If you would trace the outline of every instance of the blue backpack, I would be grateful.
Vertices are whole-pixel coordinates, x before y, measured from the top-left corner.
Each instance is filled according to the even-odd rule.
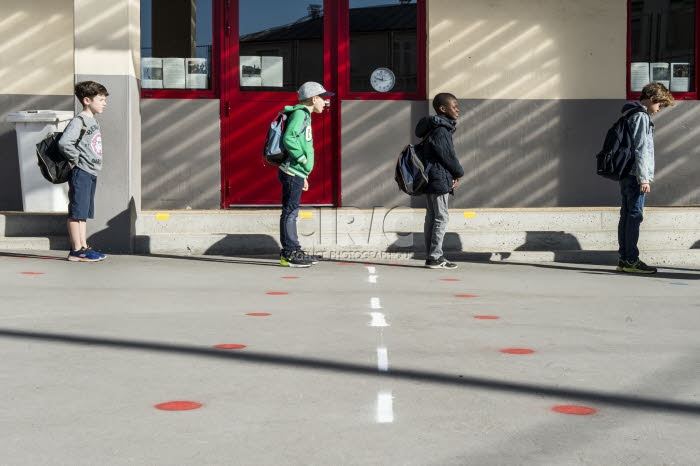
[[[625,113],[611,126],[606,134],[602,150],[596,155],[597,163],[597,174],[605,178],[618,181],[628,175],[635,160],[635,155],[633,137],[631,130],[628,123],[628,118],[635,113],[645,112],[644,107],[634,107]]]
[[[429,182],[428,174],[432,164],[423,165],[423,148],[424,140],[420,143],[415,145],[409,144],[400,152],[395,169],[395,180],[400,190],[405,193],[414,196],[418,196],[424,194]]]
[[[285,163],[290,155],[284,146],[283,139],[286,129],[288,119],[288,115],[283,112],[279,112],[270,124],[263,149],[263,161],[273,166],[279,166]],[[296,135],[297,139],[301,134],[304,134],[308,125],[308,121],[306,117],[303,126],[299,134]]]

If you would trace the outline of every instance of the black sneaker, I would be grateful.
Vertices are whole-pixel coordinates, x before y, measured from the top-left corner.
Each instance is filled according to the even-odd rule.
[[[294,252],[287,257],[282,253],[280,256],[280,265],[284,267],[305,268],[309,267],[313,264],[304,258],[305,257],[297,252]]]
[[[657,268],[646,265],[645,263],[638,259],[635,263],[631,264],[628,261],[625,265],[622,270],[627,273],[650,274],[657,273]]]
[[[307,253],[307,252],[302,249],[298,249],[295,253],[302,255],[304,259],[308,261],[312,264],[316,264],[320,261],[322,260],[322,256],[315,255]]]
[[[449,261],[443,256],[435,260],[431,259],[426,260],[425,265],[427,268],[434,269],[442,268],[445,269],[454,269],[458,268],[458,265]]]

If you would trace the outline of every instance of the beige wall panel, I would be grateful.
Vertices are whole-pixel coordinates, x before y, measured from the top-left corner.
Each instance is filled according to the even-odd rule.
[[[11,95],[25,94],[32,95],[71,95],[73,87],[73,0],[0,0],[0,94]]]
[[[428,81],[429,96],[445,90],[463,98],[512,99],[595,99],[624,98],[626,91],[626,49],[627,7],[626,0],[428,0]]]
[[[140,0],[74,0],[76,24],[75,37],[75,74],[106,75],[121,75],[138,76],[136,70],[140,69]],[[103,32],[109,30],[109,35]]]

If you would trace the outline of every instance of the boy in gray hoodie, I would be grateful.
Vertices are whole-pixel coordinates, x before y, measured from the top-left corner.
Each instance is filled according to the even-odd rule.
[[[67,225],[71,243],[71,249],[67,257],[69,261],[93,262],[105,259],[105,255],[91,249],[87,244],[87,235],[86,220],[94,217],[94,204],[97,176],[102,167],[102,142],[100,125],[94,116],[103,112],[106,106],[106,98],[109,94],[104,86],[93,81],[85,81],[75,84],[75,95],[83,106],[82,112],[72,119],[67,126],[59,142],[59,147],[73,167],[69,179],[69,204]]]

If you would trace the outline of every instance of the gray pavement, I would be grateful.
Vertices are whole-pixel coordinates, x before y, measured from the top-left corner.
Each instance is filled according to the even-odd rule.
[[[551,263],[461,263],[456,271],[426,270],[420,261],[323,262],[309,269],[283,269],[271,258],[231,257],[113,256],[100,263],[68,263],[60,251],[0,252],[0,351],[4,357],[0,374],[0,465],[699,465],[700,397],[700,270],[667,268],[652,276],[619,275],[610,266]],[[188,411],[164,411],[154,406],[171,401],[194,401],[202,406]],[[552,411],[561,404],[594,408],[592,415],[572,415]],[[216,349],[219,344],[247,345],[241,349]],[[507,354],[502,349],[532,350],[530,354]]]

